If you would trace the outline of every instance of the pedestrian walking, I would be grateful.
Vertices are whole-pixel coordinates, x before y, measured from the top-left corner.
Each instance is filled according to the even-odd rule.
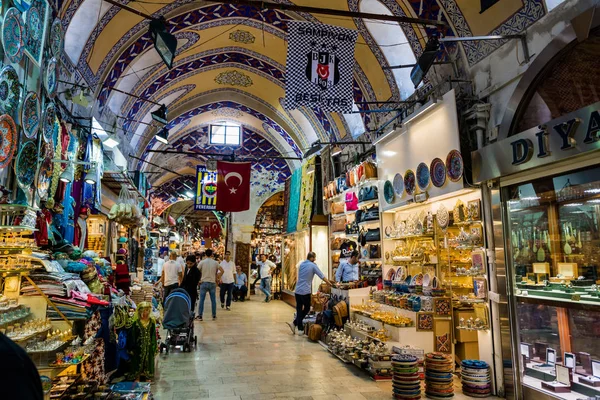
[[[183,268],[181,264],[177,260],[177,254],[174,250],[169,253],[170,260],[164,263],[162,272],[161,277],[158,283],[162,283],[164,291],[163,296],[163,301],[167,298],[171,291],[178,288],[182,280],[183,276]]]
[[[335,285],[335,283],[326,278],[323,273],[315,263],[316,255],[314,252],[309,252],[306,260],[300,263],[298,267],[298,273],[295,291],[296,309],[296,317],[292,323],[286,322],[294,335],[297,327],[300,332],[304,331],[303,320],[309,312],[311,307],[312,284],[314,276],[316,275],[328,284],[331,285]]]
[[[198,297],[198,286],[200,279],[200,271],[198,268],[195,255],[188,255],[186,258],[186,265],[181,285],[181,287],[187,291],[190,297],[191,301],[191,306],[192,312],[195,308],[195,304]]]
[[[235,263],[231,259],[231,252],[226,250],[224,260],[219,264],[223,271],[223,275],[221,276],[220,291],[220,296],[221,308],[226,307],[229,312],[231,304],[233,288],[235,280]]]
[[[259,266],[260,277],[261,277],[260,289],[265,295],[265,302],[269,302],[271,299],[271,277],[272,273],[276,266],[272,261],[268,260],[266,255],[264,254],[260,257],[262,258],[261,263]]]
[[[198,265],[201,275],[200,282],[200,294],[197,319],[201,321],[203,320],[204,303],[205,303],[206,294],[209,293],[211,304],[213,320],[216,320],[216,311],[217,307],[216,302],[216,282],[220,280],[220,278],[223,273],[222,269],[214,259],[212,250],[209,249],[205,251],[205,258]]]

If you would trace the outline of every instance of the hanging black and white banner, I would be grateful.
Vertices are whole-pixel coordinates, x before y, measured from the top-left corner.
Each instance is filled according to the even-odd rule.
[[[288,21],[288,45],[286,67],[286,90],[285,109],[296,109],[300,106],[317,107],[324,111],[339,112],[352,112],[353,98],[353,85],[354,51],[357,35],[357,31],[335,26],[310,22],[296,21]]]

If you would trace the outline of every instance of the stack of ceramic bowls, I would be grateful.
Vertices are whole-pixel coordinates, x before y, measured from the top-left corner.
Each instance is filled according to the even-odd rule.
[[[447,399],[454,396],[453,379],[452,370],[453,372],[453,355],[437,352],[428,353],[425,358],[425,391],[426,397],[433,399]]]
[[[489,367],[486,362],[478,360],[463,360],[461,364],[461,377],[463,394],[470,397],[478,397],[483,398],[488,397],[491,393],[491,385]]]
[[[393,395],[395,399],[413,400],[414,399],[421,399],[421,386],[418,369],[418,360],[415,356],[407,354],[397,354],[392,357],[392,362],[393,376],[392,380],[393,390]]]

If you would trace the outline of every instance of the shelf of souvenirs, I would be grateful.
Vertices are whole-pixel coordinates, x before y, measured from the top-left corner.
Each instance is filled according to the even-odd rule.
[[[489,324],[487,324],[479,318],[474,318],[472,317],[467,320],[460,318],[458,326],[456,326],[457,329],[469,331],[486,331],[490,329]]]
[[[49,335],[52,328],[52,326],[49,319],[44,320],[40,319],[34,319],[36,320],[29,321],[22,324],[17,323],[2,329],[5,335],[15,342],[22,343],[39,336]]]
[[[3,233],[7,232],[12,233],[23,233],[30,234],[38,231],[39,230],[35,228],[30,226],[20,226],[4,225],[0,225],[0,234]]]
[[[25,320],[31,316],[31,312],[29,307],[21,305],[15,304],[17,305],[12,305],[8,308],[0,308],[0,328],[5,328],[11,324],[16,324],[21,322]],[[0,303],[2,303],[1,299]]]
[[[0,255],[0,275],[6,276],[9,275],[26,275],[31,271],[39,268],[39,265],[33,263],[31,258],[20,256],[12,257],[14,256],[4,256]]]
[[[384,235],[385,240],[432,240],[436,237],[434,233],[423,233],[425,234],[405,235],[395,237]]]
[[[326,200],[331,201],[333,201],[332,202],[343,199],[346,193],[354,192],[358,189],[362,188],[363,186],[367,186],[375,184],[378,182],[378,178],[368,178],[354,186],[349,188],[334,196]]]
[[[340,232],[331,232],[330,236],[333,237],[339,237],[354,238],[358,238],[359,235],[357,234],[347,234],[347,233],[343,231],[338,231]]]
[[[380,220],[378,219],[376,220],[365,221],[358,223],[359,228],[360,227],[365,226],[370,226],[375,225],[379,226],[380,222]]]
[[[414,319],[404,316],[398,314],[399,308],[389,307],[382,304],[378,304],[364,304],[352,306],[351,311],[362,316],[378,322],[398,328],[411,328],[415,326]],[[402,310],[411,312],[410,310]]]

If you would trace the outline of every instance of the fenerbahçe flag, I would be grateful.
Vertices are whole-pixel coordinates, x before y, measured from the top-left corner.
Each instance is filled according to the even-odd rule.
[[[205,166],[197,165],[197,176],[196,193],[194,207],[195,210],[215,210],[217,203],[217,171],[208,171]]]
[[[218,173],[217,188],[218,197],[217,210],[225,212],[236,212],[248,210],[250,207],[250,189],[251,167],[251,163],[236,163],[232,162],[218,161],[217,166]]]
[[[300,106],[317,107],[324,111],[337,112],[352,112],[353,98],[354,49],[357,38],[357,31],[335,26],[310,22],[298,21],[288,21],[288,45],[286,67],[286,89],[285,108],[292,110]]]

